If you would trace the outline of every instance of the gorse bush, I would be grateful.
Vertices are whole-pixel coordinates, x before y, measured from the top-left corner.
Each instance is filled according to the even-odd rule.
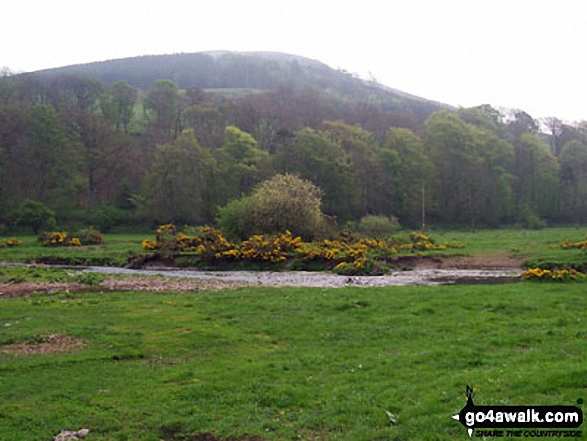
[[[302,268],[312,266],[324,269],[331,269],[338,273],[347,275],[372,274],[384,274],[388,269],[387,263],[394,260],[399,254],[443,250],[449,247],[461,248],[466,245],[456,243],[446,244],[436,244],[433,239],[423,233],[413,232],[408,237],[383,239],[371,238],[358,238],[354,233],[342,232],[336,239],[325,239],[315,242],[305,243],[300,236],[295,236],[288,230],[282,233],[274,234],[254,235],[239,244],[231,242],[220,231],[210,227],[199,228],[197,236],[191,237],[181,232],[177,233],[174,226],[170,224],[157,229],[157,240],[144,239],[143,249],[154,250],[163,257],[171,257],[173,249],[177,257],[181,251],[194,252],[198,259],[210,263],[225,263],[238,261],[275,263],[296,261]]]
[[[305,253],[306,249],[299,236],[294,238],[289,230],[287,232],[271,236],[267,235],[254,235],[242,243],[235,254],[236,259],[243,259],[253,261],[263,261],[278,262],[285,261],[288,256],[297,255]]]
[[[79,238],[75,237],[69,237],[67,232],[45,232],[39,237],[39,241],[41,241],[43,246],[49,246],[53,247],[60,246],[81,246],[82,244]]]
[[[530,268],[522,272],[521,277],[521,281],[531,281],[554,282],[569,282],[586,281],[587,277],[585,274],[573,269],[554,269]]]
[[[16,238],[12,237],[8,239],[4,239],[0,240],[0,248],[9,247],[16,247],[22,245],[22,241],[21,241]]]
[[[569,241],[571,240],[564,241],[559,244],[560,248],[565,249],[572,249],[574,248],[579,249],[583,251],[587,251],[587,235],[586,238],[582,240],[576,241]]]

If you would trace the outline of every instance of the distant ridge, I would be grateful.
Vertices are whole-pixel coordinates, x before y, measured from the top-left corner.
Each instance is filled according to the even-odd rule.
[[[356,100],[378,105],[385,111],[399,111],[411,113],[419,119],[426,119],[432,112],[444,109],[455,109],[449,105],[425,99],[378,83],[357,78],[347,72],[334,69],[319,61],[296,55],[276,52],[234,52],[221,50],[195,53],[183,53],[163,55],[149,55],[81,64],[43,70],[35,72],[41,79],[50,80],[61,75],[83,75],[108,83],[123,80],[136,87],[147,91],[157,79],[166,79],[174,81],[180,89],[196,86],[205,89],[229,89],[233,88],[263,90],[270,90],[279,87],[287,87],[295,89],[314,87],[343,100]]]

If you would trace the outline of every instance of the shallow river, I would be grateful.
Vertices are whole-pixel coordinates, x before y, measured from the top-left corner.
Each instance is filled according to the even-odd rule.
[[[288,271],[279,272],[261,271],[208,271],[165,269],[156,269],[134,270],[121,268],[101,267],[84,267],[82,271],[107,274],[150,275],[161,275],[167,277],[207,279],[213,279],[248,282],[270,286],[297,286],[320,287],[365,286],[439,285],[456,284],[488,284],[511,283],[519,280],[520,271],[514,270],[458,270],[426,269],[395,272],[382,276],[344,276],[330,273],[320,272]]]

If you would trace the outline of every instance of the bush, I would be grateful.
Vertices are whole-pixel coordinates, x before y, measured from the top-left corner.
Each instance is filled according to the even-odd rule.
[[[374,238],[388,237],[398,231],[401,227],[396,217],[392,216],[388,217],[383,215],[366,215],[360,221],[358,227],[359,232],[366,237],[376,237]]]
[[[102,235],[98,230],[91,228],[85,228],[78,231],[73,235],[79,239],[82,245],[96,245],[103,244],[105,241]]]
[[[37,239],[43,242],[43,246],[80,246],[82,245],[78,237],[69,237],[67,232],[45,232]]]
[[[251,196],[245,196],[229,202],[223,207],[219,207],[219,215],[217,219],[217,226],[230,238],[244,240],[254,234],[253,212],[254,198]]]
[[[22,241],[21,241],[16,238],[12,237],[7,240],[5,239],[0,240],[0,248],[9,247],[16,247],[22,245]]]
[[[521,210],[518,216],[518,223],[521,227],[535,230],[539,230],[547,226],[546,222],[543,220],[526,205],[524,205]]]
[[[261,184],[257,189],[254,195],[253,217],[255,227],[260,229],[262,233],[277,233],[288,230],[295,236],[299,235],[307,239],[313,238],[320,227],[323,217],[321,206],[322,191],[311,182],[290,174],[277,175]]]
[[[34,200],[30,200],[26,199],[22,204],[19,210],[17,223],[22,226],[27,226],[32,228],[35,235],[42,229],[40,228],[49,229],[54,228],[56,224],[55,213],[41,202]]]
[[[574,269],[551,269],[553,270],[538,268],[530,268],[522,272],[521,277],[521,281],[535,281],[558,282],[566,282],[585,281],[587,276],[584,274]]]
[[[232,202],[220,209],[219,225],[227,235],[241,238],[245,238],[253,234],[275,234],[288,230],[295,236],[301,236],[305,239],[312,239],[320,233],[324,220],[324,216],[321,210],[321,203],[322,191],[311,182],[289,174],[283,175],[279,174],[259,185],[252,195]]]
[[[112,205],[103,205],[96,210],[91,216],[93,224],[97,226],[101,231],[108,232],[112,230],[112,228],[118,226],[127,222],[130,216],[128,211],[116,207]]]

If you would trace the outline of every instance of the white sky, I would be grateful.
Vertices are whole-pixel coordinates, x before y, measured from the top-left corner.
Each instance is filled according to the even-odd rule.
[[[458,106],[490,105],[520,108],[535,117],[555,116],[568,121],[587,120],[587,0],[361,0],[190,0],[2,0],[0,11],[0,65],[19,71],[29,71],[80,63],[142,55],[213,50],[276,51],[301,55],[368,77],[369,71],[380,83],[426,98]]]

